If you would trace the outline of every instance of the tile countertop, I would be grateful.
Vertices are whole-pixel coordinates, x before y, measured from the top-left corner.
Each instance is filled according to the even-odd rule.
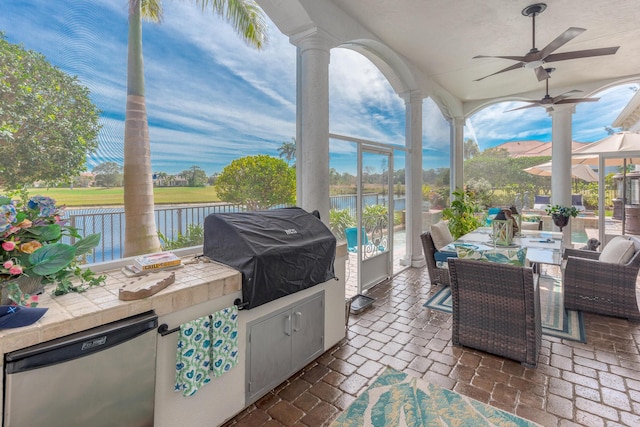
[[[0,352],[3,354],[43,342],[78,332],[148,311],[153,310],[160,316],[186,308],[204,301],[241,291],[241,275],[238,271],[220,263],[202,261],[193,263],[194,257],[183,257],[184,266],[176,269],[155,273],[161,279],[174,270],[176,274],[175,282],[151,297],[132,301],[121,301],[118,296],[119,288],[133,279],[126,276],[120,268],[101,272],[107,276],[105,285],[91,288],[82,293],[73,293],[54,297],[50,295],[53,286],[48,286],[40,297],[39,307],[45,307],[49,309],[39,321],[31,325],[18,328],[0,330]]]

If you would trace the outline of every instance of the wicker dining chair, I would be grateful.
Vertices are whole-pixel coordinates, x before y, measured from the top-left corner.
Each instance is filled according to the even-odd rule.
[[[542,332],[539,289],[536,276],[530,267],[522,267],[511,265],[465,259],[449,259],[449,268],[451,283],[453,322],[452,327],[452,341],[454,345],[470,347],[521,362],[524,366],[536,366],[541,344]]]
[[[430,232],[425,232],[421,234],[421,239],[428,272],[432,284],[449,285],[449,273],[448,269],[437,267],[435,255],[438,252],[435,246]]]
[[[599,261],[600,252],[566,248],[564,252],[566,263],[563,276],[564,304],[566,309],[579,310],[640,321],[640,315],[637,296],[638,290],[637,280],[640,267],[640,251],[636,251],[632,258],[625,264],[610,263]]]

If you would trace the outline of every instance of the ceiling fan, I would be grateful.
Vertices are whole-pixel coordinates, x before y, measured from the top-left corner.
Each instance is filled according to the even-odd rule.
[[[544,11],[547,5],[544,3],[537,3],[529,6],[522,10],[522,14],[532,18],[532,49],[523,56],[493,56],[479,55],[472,58],[499,58],[519,61],[513,65],[474,81],[479,81],[491,76],[515,69],[521,68],[534,69],[539,82],[548,78],[548,75],[543,67],[544,63],[575,59],[616,54],[619,47],[598,48],[560,53],[552,53],[579,35],[587,29],[572,26],[541,50],[538,50],[535,45],[535,17]]]
[[[599,98],[568,98],[573,94],[583,92],[580,90],[572,90],[553,97],[549,96],[549,81],[547,77],[546,82],[546,95],[540,100],[530,100],[522,101],[532,104],[521,107],[505,111],[507,112],[539,106],[546,108],[549,111],[553,111],[552,106],[558,104],[570,104],[586,102],[595,102],[599,100]],[[553,72],[556,68],[547,68],[543,71],[550,77],[551,72]]]

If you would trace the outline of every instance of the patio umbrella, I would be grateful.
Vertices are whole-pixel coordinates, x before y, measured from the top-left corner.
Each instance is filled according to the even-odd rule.
[[[598,174],[595,173],[591,167],[586,164],[572,164],[572,177],[584,180],[588,182],[593,182],[598,181]],[[552,162],[550,161],[548,162],[523,169],[524,171],[533,175],[542,176],[552,176]]]
[[[595,165],[599,165],[599,157],[604,157],[608,165],[620,165],[624,163],[624,159],[640,159],[640,133],[625,131],[610,135],[600,140],[586,145],[577,149],[572,152],[572,163],[588,164]]]
[[[640,134],[633,132],[625,131],[613,134],[603,139],[587,145],[573,151],[572,156],[572,163],[593,164],[604,165],[606,161],[610,165],[623,165],[623,171],[624,175],[623,180],[623,197],[622,234],[625,235],[626,206],[626,169],[627,159],[640,159]],[[600,203],[599,216],[600,240],[603,241],[604,235],[604,206]],[[604,172],[599,175],[599,200],[604,200]]]

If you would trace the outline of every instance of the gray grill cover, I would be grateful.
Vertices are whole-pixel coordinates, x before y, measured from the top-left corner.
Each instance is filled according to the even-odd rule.
[[[336,240],[332,232],[315,216],[298,207],[263,211],[211,214],[204,219],[204,255],[211,259],[233,267],[242,273],[242,291],[244,308],[249,309],[335,278],[334,267]]]

